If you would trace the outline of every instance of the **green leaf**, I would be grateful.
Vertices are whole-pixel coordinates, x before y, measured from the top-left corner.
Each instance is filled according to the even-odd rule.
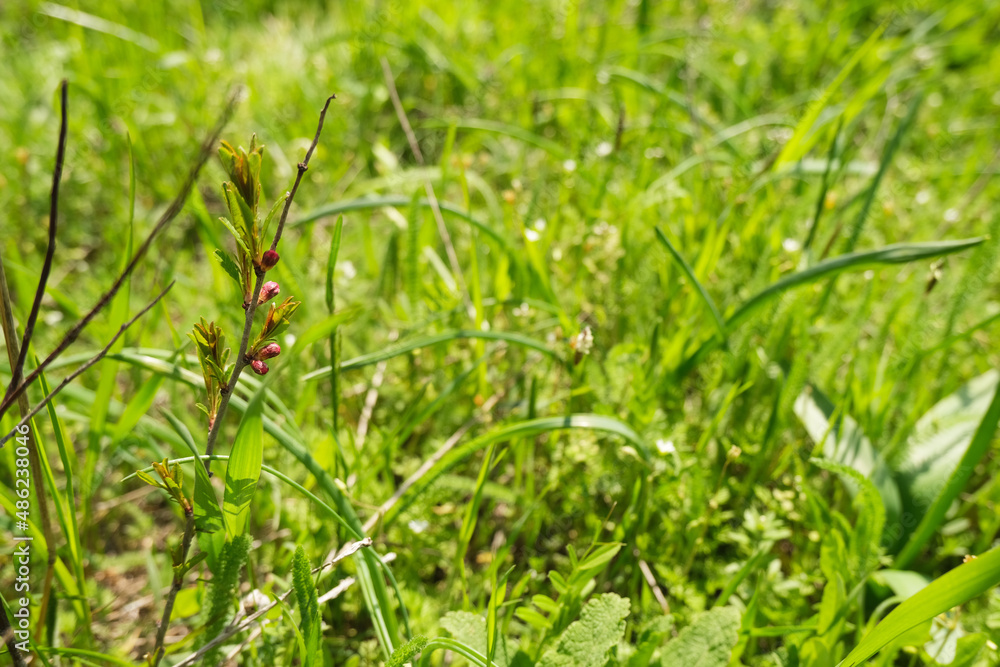
[[[556,646],[545,653],[539,662],[537,667],[603,667],[607,660],[608,653],[623,638],[630,607],[630,601],[613,593],[608,593],[599,596],[588,603],[583,609],[578,620],[570,624],[560,637]]]
[[[480,615],[465,611],[454,611],[446,614],[441,618],[440,625],[459,641],[482,654],[487,656],[487,621]],[[508,650],[507,642],[501,635],[493,658],[494,663],[500,667],[508,667],[515,650]]]
[[[811,462],[818,467],[835,473],[844,478],[852,478],[859,490],[854,499],[856,505],[859,509],[859,514],[854,524],[854,530],[851,535],[854,576],[859,579],[876,568],[885,524],[885,510],[878,490],[871,480],[865,477],[858,471],[845,465],[814,457]]]
[[[944,520],[947,510],[965,489],[975,469],[987,454],[1000,420],[1000,383],[995,389],[990,403],[969,444],[957,466],[953,468],[947,482],[924,514],[920,522],[899,554],[894,565],[898,568],[905,568],[920,551]]]
[[[195,480],[193,504],[196,529],[200,531],[210,533],[222,528],[223,518],[216,495],[206,468],[197,460],[195,466]],[[189,430],[178,418],[164,409],[163,414],[174,430],[182,439],[194,456],[198,457],[200,453]]]
[[[986,238],[976,237],[968,239],[949,241],[896,244],[875,250],[844,254],[821,262],[801,271],[783,277],[754,296],[729,317],[726,323],[729,330],[738,325],[763,305],[784,291],[848,271],[857,271],[880,265],[905,263],[942,256],[962,251],[980,244]]]
[[[992,370],[973,379],[936,404],[919,419],[905,444],[901,460],[896,470],[904,500],[908,506],[922,511],[936,499],[968,450],[974,435],[989,406],[1000,379],[1000,373]]]
[[[785,145],[775,162],[774,167],[776,169],[789,162],[797,160],[808,150],[809,144],[806,140],[822,112],[829,104],[835,93],[866,54],[874,47],[882,33],[888,25],[888,19],[882,23],[854,53],[835,78],[826,87],[820,97],[810,104],[805,114],[796,126],[792,136]]]
[[[890,612],[847,656],[837,667],[854,667],[863,663],[900,635],[928,620],[978,596],[1000,583],[1000,546],[957,567],[934,581]]]
[[[697,290],[702,300],[712,316],[720,338],[723,342],[727,338],[726,326],[716,305],[704,286],[697,278],[692,268],[659,227],[655,230],[659,240],[667,249]]]
[[[222,268],[236,283],[241,292],[243,288],[242,281],[240,275],[240,269],[229,254],[220,249],[214,250],[214,256]]]
[[[732,607],[717,607],[698,616],[692,624],[680,631],[677,637],[670,641],[663,650],[660,664],[664,667],[724,667],[729,664],[732,649],[736,646],[741,620],[740,612]]]
[[[549,630],[552,626],[552,622],[543,615],[536,611],[528,607],[521,607],[516,610],[514,615],[538,630]]]
[[[895,244],[876,250],[844,254],[821,262],[801,271],[784,276],[752,297],[735,311],[725,322],[726,331],[730,332],[767,303],[786,291],[849,271],[858,271],[875,266],[906,263],[955,253],[981,244],[986,238],[977,237],[953,241]],[[682,376],[689,371],[710,351],[717,348],[723,341],[714,336],[678,366],[677,373]]]
[[[290,193],[286,192],[277,199],[263,222],[261,232],[261,238],[267,238],[269,227],[274,217],[283,207]]]
[[[818,444],[823,443],[823,456],[826,460],[851,468],[870,480],[878,490],[888,521],[895,522],[902,512],[902,503],[897,486],[883,457],[872,445],[857,423],[849,415],[842,415],[831,428],[830,420],[834,417],[835,408],[829,399],[815,387],[809,386],[801,393],[794,404],[794,412],[804,426],[811,439]],[[849,492],[854,496],[859,490],[857,482],[849,475],[841,474],[841,478]]]
[[[496,331],[452,330],[436,334],[414,338],[379,351],[367,354],[341,362],[340,371],[352,370],[381,362],[420,349],[459,339],[471,338],[475,339],[498,340],[541,352],[548,356],[558,358],[558,356],[545,342],[512,332]],[[308,381],[325,378],[331,374],[331,366],[325,366],[307,374],[301,379]]]
[[[233,537],[244,534],[249,516],[249,508],[261,473],[263,442],[263,432],[262,413],[264,392],[261,390],[256,393],[245,411],[235,438],[226,473],[226,485],[223,506],[223,513],[227,534]]]
[[[231,221],[224,217],[220,217],[219,219],[230,232],[238,244],[244,251],[247,255],[253,257],[249,246],[243,236]]]

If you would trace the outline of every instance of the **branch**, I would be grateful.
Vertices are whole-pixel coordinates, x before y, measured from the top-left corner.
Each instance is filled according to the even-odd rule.
[[[222,131],[232,114],[237,100],[237,95],[232,95],[222,115],[211,133],[202,144],[196,161],[177,195],[160,218],[122,273],[109,290],[104,294],[93,308],[70,330],[52,353],[23,381],[12,390],[8,390],[7,394],[0,406],[0,419],[4,415],[19,395],[60,355],[77,339],[82,331],[94,318],[115,296],[125,281],[144,257],[155,238],[181,211],[202,167],[214,151]],[[22,355],[26,348],[22,348]],[[16,386],[12,381],[11,386]]]
[[[153,667],[157,667],[165,652],[164,643],[176,597],[182,586],[185,573],[179,573],[182,571],[176,569],[157,632],[153,654],[150,663]],[[182,555],[180,565],[183,566],[187,559],[187,555],[195,532],[195,522],[193,513],[187,515],[181,548]]]
[[[291,191],[286,201],[274,236],[270,248],[271,251],[276,251],[277,244],[280,239],[287,216],[301,180],[308,168],[308,164],[318,143],[324,122],[327,110],[332,100],[336,99],[336,95],[332,94],[327,99],[320,113],[317,129],[312,143],[306,154],[304,161],[298,164],[298,172]]]
[[[210,464],[212,455],[232,393],[244,368],[249,364],[246,357],[254,316],[258,306],[258,301],[264,281],[265,273],[263,269],[255,268],[256,281],[254,291],[246,310],[246,314],[240,347],[231,376],[225,387],[221,391],[221,401],[207,438],[205,466],[211,476]],[[283,230],[284,223],[302,177],[308,168],[308,164],[319,140],[326,112],[335,95],[331,95],[326,101],[320,114],[316,133],[313,141],[303,161],[298,164],[298,172],[292,189],[285,202],[281,217],[270,248],[271,253],[275,251]]]
[[[67,377],[57,386],[16,425],[0,442],[0,448],[17,432],[17,428],[27,423],[39,412],[63,389],[73,380],[107,355],[114,344],[124,333],[129,327],[161,300],[174,284],[172,281],[160,294],[131,319],[120,327],[118,331],[103,349]]]
[[[20,382],[27,355],[54,258],[56,243],[58,200],[59,187],[63,170],[67,133],[67,121],[68,81],[63,79],[60,86],[61,110],[61,118],[56,159],[50,196],[50,208],[48,242],[42,269],[31,310],[25,325],[19,354],[16,363],[12,369],[12,377],[5,394],[5,402]],[[4,412],[0,411],[0,417]]]

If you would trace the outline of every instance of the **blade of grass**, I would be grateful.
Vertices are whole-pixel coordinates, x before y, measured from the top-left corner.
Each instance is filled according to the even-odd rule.
[[[377,352],[366,354],[340,363],[340,371],[352,370],[375,364],[420,349],[459,339],[471,338],[475,339],[498,340],[538,351],[548,356],[558,359],[558,354],[542,341],[512,332],[494,331],[451,330],[440,333],[411,339]],[[331,366],[325,366],[302,376],[303,382],[325,378],[332,373]]]
[[[387,207],[406,207],[414,204],[422,208],[432,208],[431,200],[424,198],[415,199],[400,195],[386,195],[375,197],[368,197],[343,201],[324,206],[304,214],[288,226],[292,227],[315,221],[327,217],[353,211],[375,209]],[[438,201],[440,210],[468,223],[495,241],[508,255],[514,251],[508,241],[489,225],[479,220],[468,213],[461,207],[447,202]]]
[[[944,520],[946,512],[964,490],[976,467],[988,452],[1000,419],[1000,384],[998,384],[991,402],[961,460],[950,476],[947,483],[924,514],[922,519],[897,557],[893,567],[897,569],[905,569],[913,560],[938,529]]]
[[[899,264],[951,254],[976,246],[985,240],[982,236],[968,239],[937,242],[924,242],[890,245],[877,250],[856,252],[825,260],[806,269],[783,277],[752,297],[735,311],[726,321],[726,331],[730,332],[775,297],[790,289],[812,283],[843,272],[863,270],[873,266]],[[714,337],[704,343],[678,366],[676,374],[683,377],[711,351],[719,347],[719,341]]]
[[[802,157],[809,148],[805,140],[823,111],[828,105],[837,91],[853,70],[875,45],[882,34],[889,24],[889,19],[885,19],[879,26],[854,53],[835,78],[826,88],[818,99],[810,104],[805,114],[798,124],[792,136],[784,146],[775,161],[773,168],[777,169],[787,163],[795,161]]]
[[[691,282],[696,288],[702,300],[712,316],[720,341],[726,341],[726,326],[716,305],[702,283],[698,280],[691,267],[662,230],[657,226],[656,231],[658,240],[665,246]]]
[[[900,635],[923,622],[948,611],[984,593],[1000,583],[1000,546],[980,556],[960,565],[934,581],[893,610],[839,663],[838,667],[854,667],[863,663]]]
[[[618,420],[607,416],[588,414],[575,414],[570,416],[541,418],[506,425],[473,439],[449,452],[438,461],[418,480],[414,480],[412,484],[393,506],[384,508],[383,524],[388,525],[442,474],[473,453],[494,443],[537,435],[548,432],[569,429],[583,429],[603,431],[619,436],[637,447],[640,456],[646,461],[650,460],[650,455],[647,445],[629,426]]]

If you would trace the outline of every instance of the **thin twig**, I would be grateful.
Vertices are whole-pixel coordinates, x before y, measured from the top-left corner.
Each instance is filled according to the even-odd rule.
[[[165,652],[164,643],[175,600],[183,584],[184,574],[181,570],[176,569],[157,632],[151,663],[151,667],[157,667]],[[193,509],[186,517],[185,529],[182,540],[181,551],[181,565],[185,564],[195,530],[195,523]]]
[[[439,234],[445,247],[451,269],[454,274],[470,318],[475,318],[475,310],[468,292],[460,266],[455,248],[443,218],[437,197],[429,180],[424,180],[425,193],[430,204]],[[394,77],[388,62],[383,56],[381,63],[384,76],[397,117],[404,130],[411,150],[420,165],[424,165],[425,161],[400,99],[394,81]],[[417,224],[413,220],[411,224]]]
[[[13,436],[17,428],[25,424],[40,411],[63,389],[73,380],[106,356],[112,347],[128,328],[153,307],[170,290],[174,283],[172,281],[163,291],[130,320],[122,325],[105,347],[89,360],[65,378],[20,421],[13,431],[0,441],[0,447],[4,444]]]
[[[235,107],[237,96],[233,94],[212,132],[202,144],[196,161],[177,195],[159,219],[145,240],[136,251],[132,259],[112,286],[99,300],[95,306],[69,331],[48,357],[14,389],[10,391],[0,405],[0,419],[4,415],[19,395],[60,355],[77,339],[82,331],[115,296],[125,281],[145,256],[155,238],[181,211],[203,165],[215,151],[219,138]]]
[[[230,637],[250,628],[257,619],[267,614],[282,601],[290,595],[293,590],[289,590],[278,597],[272,602],[251,615],[247,616],[240,625],[232,625],[226,629],[219,635],[207,643],[200,649],[180,662],[176,663],[173,667],[186,667],[194,664],[204,656],[210,650],[226,641]],[[371,546],[372,542],[371,538],[367,537],[362,540],[351,543],[340,550],[335,558],[312,570],[313,574],[333,565],[363,548]]]
[[[210,466],[211,458],[229,403],[233,391],[243,370],[249,363],[246,358],[254,315],[258,306],[258,300],[264,282],[265,272],[261,269],[255,267],[256,282],[253,294],[247,307],[240,347],[229,381],[220,391],[220,404],[207,438],[205,466],[211,476]],[[298,164],[298,172],[292,188],[286,200],[270,249],[275,251],[283,230],[285,219],[294,199],[297,189],[319,140],[326,112],[335,95],[331,95],[326,101],[320,114],[316,133],[303,161]]]
[[[48,242],[44,261],[32,306],[25,326],[18,358],[12,369],[12,378],[5,394],[5,399],[20,382],[32,337],[54,258],[58,215],[58,194],[63,168],[67,135],[68,119],[68,81],[63,79],[60,86],[61,116],[56,158],[50,194],[50,205]]]
[[[377,366],[372,378],[371,385],[366,395],[364,405],[358,423],[355,447],[359,451],[363,448],[371,418],[378,398],[379,390],[384,380],[388,360],[382,360]],[[392,330],[388,336],[389,342],[394,342],[398,337],[398,330]],[[336,373],[331,376],[336,377]]]
[[[304,160],[298,164],[298,172],[291,191],[286,201],[271,245],[270,250],[275,251],[283,231],[284,224],[301,180],[308,168],[308,164],[318,143],[324,122],[326,112],[332,100],[336,99],[336,94],[331,94],[327,99],[320,113],[318,124],[314,139],[307,152]]]
[[[651,569],[645,560],[639,559],[638,564],[644,578],[647,584],[650,588],[655,598],[661,607],[665,615],[670,615],[670,609],[669,604],[656,581]]]

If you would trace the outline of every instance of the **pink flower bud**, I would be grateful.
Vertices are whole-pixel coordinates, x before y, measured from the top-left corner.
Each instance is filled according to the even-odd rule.
[[[276,343],[271,343],[258,350],[255,356],[257,360],[266,360],[278,356],[281,351],[280,346]]]
[[[263,361],[258,359],[251,362],[251,367],[254,373],[264,376],[269,370],[268,365]]]
[[[265,303],[276,296],[280,293],[280,288],[277,282],[270,281],[263,284],[258,300],[258,306]]]
[[[269,270],[275,266],[279,260],[279,256],[278,253],[272,250],[268,250],[263,253],[260,263],[260,267],[265,271]]]

